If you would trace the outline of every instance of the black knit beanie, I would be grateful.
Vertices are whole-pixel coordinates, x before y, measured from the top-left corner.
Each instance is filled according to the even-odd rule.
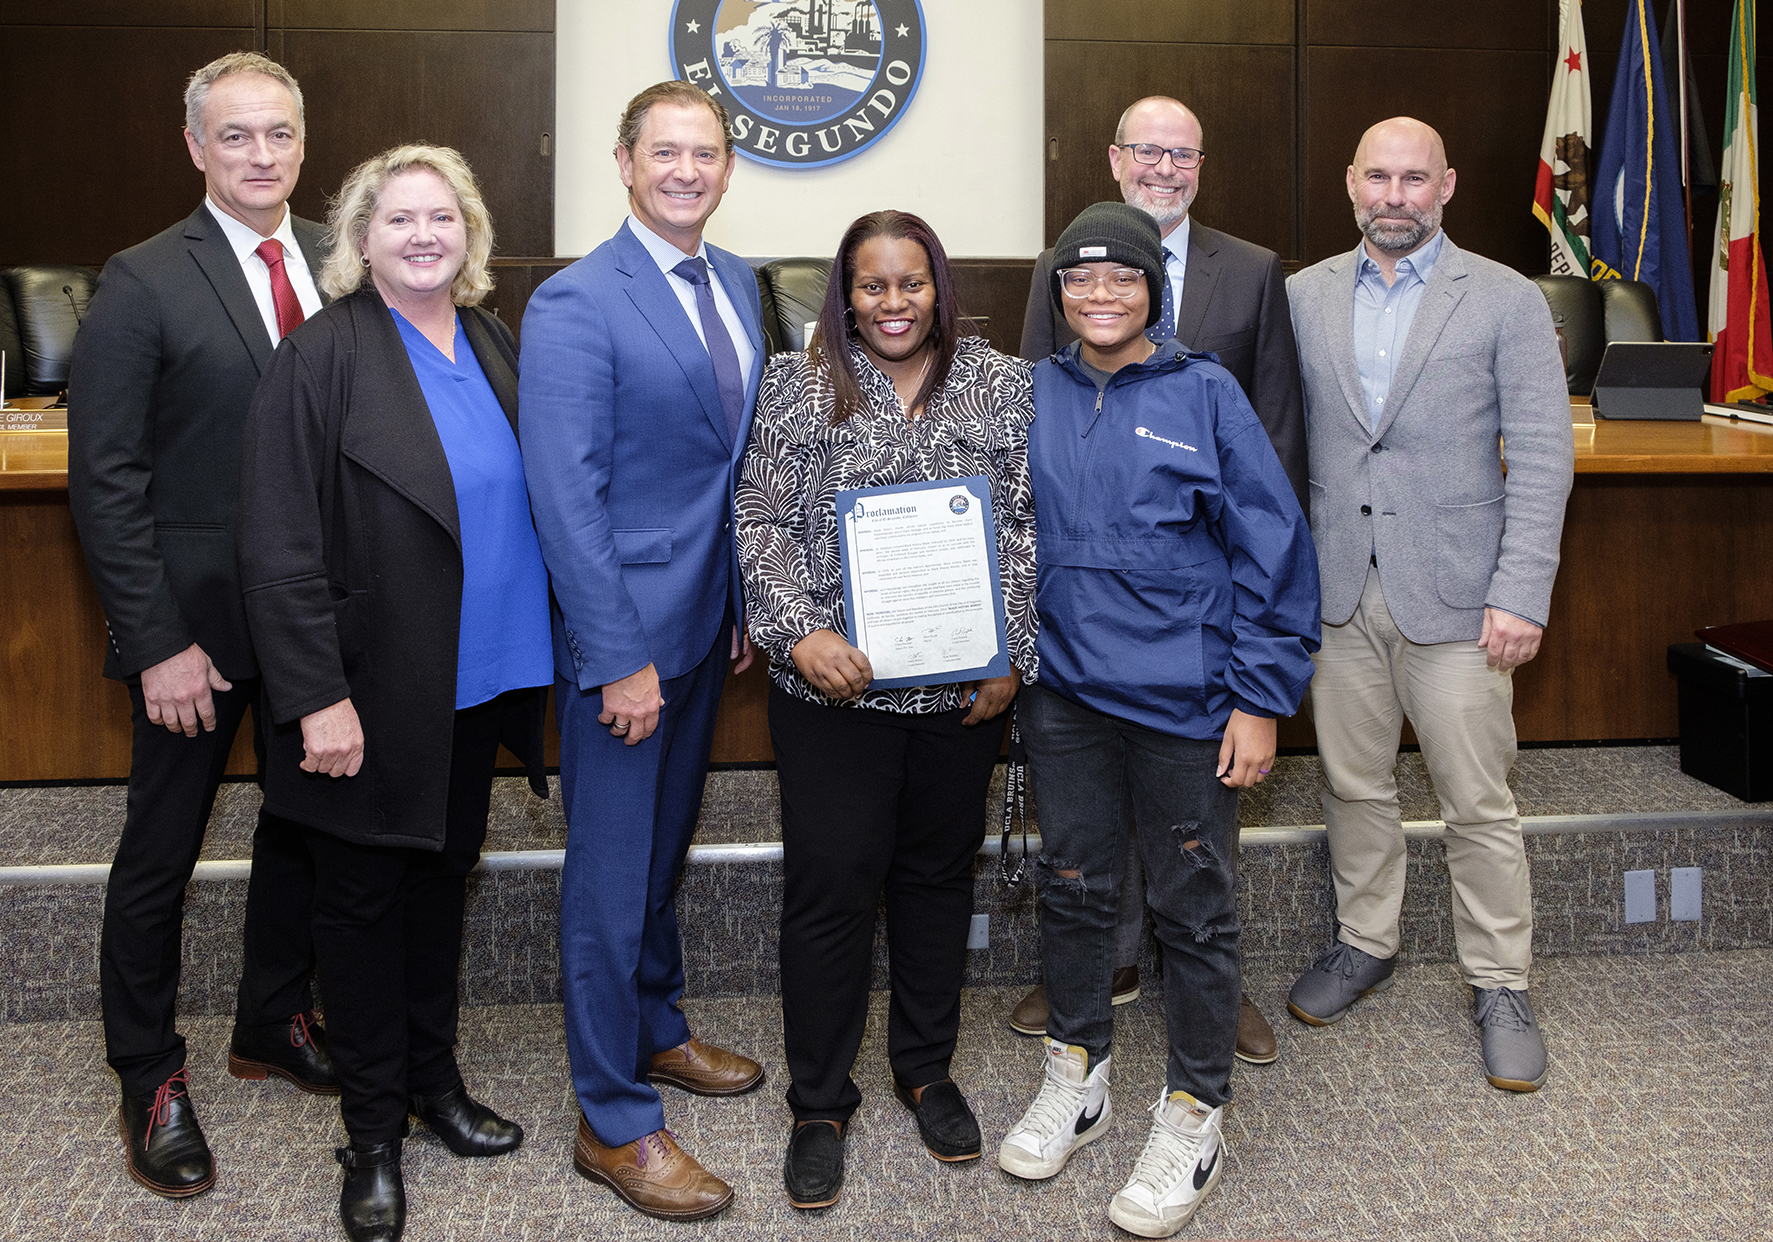
[[[1086,207],[1063,231],[1053,251],[1051,297],[1062,315],[1065,302],[1059,275],[1064,269],[1084,263],[1111,261],[1144,272],[1150,296],[1146,327],[1151,327],[1161,319],[1164,288],[1167,276],[1162,254],[1162,237],[1154,220],[1145,212],[1121,202],[1102,202]]]

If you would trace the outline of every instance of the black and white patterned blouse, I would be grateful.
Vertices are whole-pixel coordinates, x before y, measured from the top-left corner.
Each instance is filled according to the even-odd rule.
[[[982,337],[961,339],[946,381],[915,422],[904,417],[891,381],[853,343],[850,347],[866,406],[841,425],[831,426],[834,392],[801,352],[772,357],[762,382],[736,501],[738,551],[746,590],[747,624],[752,641],[768,655],[772,681],[786,692],[810,702],[922,714],[964,707],[968,701],[959,684],[870,690],[847,703],[827,697],[801,677],[789,654],[796,644],[819,628],[847,635],[835,497],[840,490],[982,475],[990,482],[1011,661],[1027,680],[1034,675],[1035,524],[1027,456],[1027,432],[1033,417],[1031,363],[995,352]]]

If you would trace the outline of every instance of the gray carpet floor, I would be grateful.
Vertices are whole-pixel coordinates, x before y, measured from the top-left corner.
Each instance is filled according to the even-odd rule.
[[[1247,986],[1279,1026],[1281,1061],[1235,1072],[1227,1175],[1182,1238],[1365,1240],[1663,1239],[1702,1242],[1773,1237],[1773,1126],[1767,1107],[1773,1052],[1773,950],[1669,956],[1547,959],[1534,973],[1534,993],[1551,1052],[1551,1080],[1537,1095],[1501,1093],[1485,1086],[1467,992],[1450,966],[1404,967],[1396,987],[1331,1028],[1311,1031],[1282,1016],[1288,978],[1252,975]],[[994,1146],[1033,1096],[1040,1071],[1039,1043],[1012,1035],[1000,1021],[1015,992],[987,988],[967,993],[955,1075],[979,1111],[988,1157],[970,1165],[939,1165],[921,1150],[910,1118],[891,1097],[884,1059],[885,996],[878,993],[856,1075],[865,1097],[848,1146],[848,1183],[841,1203],[823,1213],[797,1214],[780,1193],[779,1162],[787,1125],[777,1002],[769,997],[687,1003],[700,1035],[763,1056],[771,1076],[758,1093],[718,1102],[666,1091],[667,1120],[686,1146],[736,1185],[735,1207],[699,1226],[667,1226],[638,1216],[570,1170],[574,1116],[557,1007],[482,1008],[464,1014],[460,1056],[472,1090],[527,1126],[530,1140],[514,1158],[458,1161],[422,1130],[405,1144],[411,1239],[981,1239],[1125,1238],[1106,1221],[1106,1203],[1128,1172],[1149,1127],[1143,1109],[1162,1089],[1162,999],[1151,995],[1117,1011],[1113,1130],[1049,1183],[1025,1184],[996,1170]],[[115,1091],[96,1022],[0,1026],[0,1237],[24,1239],[339,1239],[332,1145],[343,1140],[334,1102],[225,1076],[226,1019],[189,1020],[193,1093],[222,1170],[215,1190],[193,1202],[169,1203],[140,1190],[123,1171],[115,1129]]]
[[[1664,811],[1738,811],[1754,806],[1680,773],[1678,747],[1646,746],[1521,750],[1511,781],[1522,815],[1629,814]],[[0,866],[109,862],[124,820],[125,792],[122,786],[0,788]],[[710,778],[696,841],[701,844],[779,841],[780,831],[775,772],[767,770],[717,771]],[[1240,798],[1240,819],[1244,827],[1321,825],[1320,764],[1316,756],[1282,756],[1269,779]],[[503,777],[495,783],[486,849],[496,851],[564,848],[566,828],[558,793],[545,802],[530,795],[524,780]],[[260,800],[256,785],[236,781],[222,786],[203,850],[203,859],[242,859],[250,856],[250,840]],[[1405,821],[1438,819],[1439,806],[1420,753],[1400,755],[1398,779],[1401,808]],[[995,776],[989,823],[996,825],[1003,777],[1001,768]]]

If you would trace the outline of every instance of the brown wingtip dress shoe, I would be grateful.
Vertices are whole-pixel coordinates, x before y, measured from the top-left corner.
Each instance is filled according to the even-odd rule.
[[[695,1221],[715,1215],[732,1203],[732,1187],[707,1171],[678,1145],[668,1130],[660,1130],[617,1148],[606,1147],[597,1139],[581,1113],[574,1153],[574,1168],[584,1178],[605,1185],[630,1206],[647,1216],[670,1221]]]
[[[704,1042],[693,1036],[683,1044],[656,1054],[650,1060],[649,1077],[652,1082],[668,1084],[690,1093],[710,1097],[724,1097],[742,1094],[762,1083],[764,1068],[752,1059]]]

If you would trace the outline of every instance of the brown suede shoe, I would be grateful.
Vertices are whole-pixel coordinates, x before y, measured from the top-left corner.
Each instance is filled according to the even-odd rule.
[[[705,1170],[696,1160],[680,1148],[668,1130],[660,1130],[620,1147],[610,1148],[599,1142],[581,1113],[574,1153],[574,1169],[584,1178],[607,1186],[620,1198],[644,1215],[671,1221],[693,1221],[713,1216],[727,1207],[734,1197],[731,1186]]]
[[[1268,1064],[1278,1059],[1278,1047],[1275,1035],[1270,1025],[1251,999],[1246,994],[1241,997],[1235,1052],[1237,1058],[1252,1064]]]
[[[743,1094],[761,1083],[765,1075],[762,1066],[750,1058],[703,1042],[693,1036],[682,1045],[653,1055],[649,1067],[649,1079],[655,1083],[663,1083],[700,1096],[721,1097]]]
[[[1007,1024],[1017,1033],[1033,1036],[1045,1036],[1049,1010],[1044,986],[1037,985],[1012,1009]],[[1115,969],[1111,982],[1111,1004],[1117,1006],[1137,1000],[1141,994],[1137,965]]]

